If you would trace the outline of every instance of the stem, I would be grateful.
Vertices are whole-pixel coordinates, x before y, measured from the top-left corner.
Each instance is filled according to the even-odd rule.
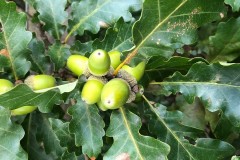
[[[125,64],[129,63],[134,56],[138,53],[138,49],[137,48],[135,49],[130,53],[128,55],[125,59],[116,69],[113,74],[115,76],[116,76],[118,72]]]

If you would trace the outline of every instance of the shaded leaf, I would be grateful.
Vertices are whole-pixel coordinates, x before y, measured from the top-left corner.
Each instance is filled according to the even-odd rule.
[[[92,45],[93,41],[90,41],[85,43],[81,43],[81,42],[77,40],[78,41],[75,41],[74,45],[70,48],[71,54],[75,54],[84,55],[87,53],[90,53],[92,50]]]
[[[8,92],[4,94],[0,95],[0,105],[4,106],[3,107],[11,109],[11,110],[14,109],[24,106],[37,106],[40,111],[44,113],[50,112],[52,109],[54,104],[58,103],[61,99],[61,95],[57,91],[53,90],[50,90],[46,92],[42,93],[36,93],[31,90],[28,86],[24,84],[20,84]]]
[[[27,45],[30,41],[32,36],[31,32],[29,32],[25,30],[26,22],[26,15],[23,13],[17,13],[16,11],[16,7],[15,3],[11,2],[6,2],[2,0],[0,2],[1,9],[0,10],[0,19],[1,29],[2,27],[0,34],[0,51],[1,49],[5,49],[9,52],[10,67],[14,76],[16,80],[25,76],[25,74],[29,71],[31,63],[30,63],[27,59],[29,52],[27,49]]]
[[[220,110],[222,111],[232,124],[234,126],[235,126],[237,131],[240,131],[240,114],[239,110],[240,104],[239,105],[240,89],[240,78],[239,74],[240,66],[239,64],[225,65],[225,66],[218,64],[207,65],[202,63],[197,63],[199,64],[194,64],[187,74],[185,76],[180,74],[178,71],[172,77],[168,78],[163,82],[158,82],[154,84],[160,84],[163,90],[170,91],[174,93],[181,92],[184,96],[188,103],[192,103],[195,97],[199,97],[203,104],[209,111],[214,112]]]
[[[72,120],[70,122],[69,127],[70,133],[76,134],[75,135],[75,142],[76,146],[82,146],[82,150],[83,154],[87,154],[90,157],[97,157],[98,155],[101,151],[101,147],[103,146],[103,142],[102,137],[103,137],[105,133],[103,129],[104,127],[104,122],[99,114],[99,111],[96,105],[88,105],[85,103],[79,98],[78,97],[77,102],[74,106],[73,106],[69,108],[68,113],[72,116]]]
[[[24,131],[20,125],[14,124],[10,121],[11,114],[9,110],[4,108],[0,106],[0,138],[1,136],[0,143],[0,151],[1,159],[8,160],[27,160],[28,158],[27,154],[26,153],[22,148],[20,145],[20,141],[23,137],[24,135]]]
[[[225,3],[230,5],[231,6],[233,11],[235,12],[239,11],[240,7],[240,1],[238,0],[225,0]]]
[[[61,160],[85,160],[85,159],[84,155],[78,156],[75,155],[75,153],[68,153],[67,151],[62,155]]]
[[[157,55],[168,58],[174,53],[174,49],[184,44],[191,44],[197,41],[197,28],[204,24],[221,18],[220,14],[223,15],[225,14],[225,8],[223,4],[223,0],[179,0],[172,1],[166,0],[146,0],[144,3],[141,18],[134,26],[133,31],[134,42],[136,46],[135,50],[133,52],[134,54],[138,52],[142,55],[147,57]]]
[[[61,156],[67,148],[61,147],[59,138],[57,136],[52,128],[52,127],[49,120],[47,115],[45,114],[37,114],[37,123],[38,123],[36,136],[38,141],[43,145],[44,150],[47,154],[51,154],[52,156],[56,158]]]
[[[107,131],[106,135],[114,138],[114,143],[104,156],[104,160],[108,160],[117,159],[115,158],[122,155],[123,154],[127,154],[130,158],[128,159],[134,160],[157,159],[166,159],[167,156],[170,150],[169,146],[166,144],[162,142],[151,137],[145,136],[143,136],[139,134],[139,130],[141,126],[140,118],[131,112],[123,108],[121,108],[117,111],[112,112],[111,118],[110,121],[110,125]]]
[[[59,70],[59,69],[64,67],[66,63],[67,59],[69,56],[70,55],[69,46],[61,44],[62,43],[58,42],[49,47],[49,51],[48,53],[51,58],[51,59],[53,62],[55,67],[55,71]]]
[[[209,39],[211,44],[213,48],[213,51],[210,52],[209,59],[211,62],[226,61],[231,61],[235,59],[240,56],[239,52],[240,50],[240,18],[235,19],[233,18],[229,20],[230,21],[220,23],[218,26],[217,31],[215,35],[210,37]]]
[[[41,125],[38,120],[39,116],[37,112],[31,112],[25,119],[22,125],[23,125],[24,128],[26,133],[22,142],[24,149],[28,152],[29,160],[54,160],[54,156],[51,154],[49,154],[47,155],[44,149],[42,144],[39,142],[37,140],[36,136],[38,131],[37,130],[38,126]]]
[[[35,3],[36,7],[36,9],[39,13],[39,19],[44,22],[44,29],[57,39],[60,40],[61,38],[62,32],[63,34],[64,28],[63,23],[67,20],[68,14],[65,10],[65,5],[66,7],[67,0],[35,0],[35,2],[33,4]]]
[[[98,32],[102,24],[111,25],[117,21],[120,17],[123,17],[124,21],[130,21],[132,17],[131,12],[140,10],[142,2],[141,0],[124,0],[120,1],[112,0],[83,0],[79,2],[73,2],[71,6],[72,8],[72,12],[73,20],[69,22],[70,26],[70,30],[71,29],[68,35],[65,40],[65,41],[76,31],[81,36],[84,32],[86,30],[90,31],[95,34]]]
[[[75,146],[73,145],[74,143],[74,136],[73,138],[69,131],[69,122],[64,123],[64,122],[58,119],[50,118],[49,117],[49,122],[51,126],[52,130],[57,137],[57,138],[59,141],[61,146],[64,147],[68,147],[68,145]]]
[[[165,142],[171,146],[171,151],[168,158],[177,160],[184,159],[211,160],[215,159],[215,160],[219,159],[220,160],[226,158],[234,153],[235,149],[229,144],[225,142],[218,140],[207,138],[196,138],[201,135],[202,132],[190,127],[184,126],[181,123],[183,116],[182,112],[178,111],[167,111],[165,106],[159,105],[156,108],[151,105],[149,105],[152,115],[149,122],[150,130],[156,134],[159,138],[161,140]]]
[[[207,110],[206,113],[206,118],[209,122],[209,124],[211,128],[211,130],[216,138],[227,141],[231,143],[236,140],[239,136],[239,134],[235,129],[235,128],[228,118],[223,114],[219,111],[213,112],[211,112]]]
[[[178,71],[182,73],[182,74],[187,73],[187,72],[192,65],[198,62],[207,62],[205,59],[201,58],[188,58],[175,56],[170,58],[168,60],[160,56],[152,56],[154,57],[150,58],[146,66],[146,67],[143,79],[142,77],[142,82],[149,84],[150,81],[154,80],[161,81],[162,79],[171,75],[175,72]]]
[[[121,52],[128,50],[130,50],[134,45],[132,41],[132,30],[133,22],[129,23],[124,23],[124,21],[122,18],[118,20],[118,21],[114,26],[114,27],[108,29],[104,39],[101,41],[98,39],[93,42],[93,50],[101,48],[102,49],[107,50],[105,51],[117,50]]]
[[[189,104],[187,103],[182,95],[181,95],[176,98],[176,102],[179,107],[179,111],[180,111],[184,114],[183,118],[181,122],[183,125],[198,129],[202,131],[204,131],[206,127],[207,123],[207,122],[205,119],[205,109],[202,105],[199,99],[196,98],[193,104]]]
[[[45,55],[45,47],[43,41],[38,41],[35,37],[34,40],[33,38],[29,44],[29,47],[32,52],[31,56],[32,64],[31,70],[32,70],[36,72],[44,74],[48,74],[52,73],[52,65],[48,56]]]

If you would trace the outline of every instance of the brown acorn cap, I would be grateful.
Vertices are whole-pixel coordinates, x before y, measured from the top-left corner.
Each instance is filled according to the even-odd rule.
[[[34,75],[31,75],[27,77],[24,81],[25,84],[29,86],[29,87],[33,89],[34,87]]]
[[[130,91],[130,94],[128,99],[126,103],[130,103],[136,99],[136,93],[135,93],[132,91]]]
[[[137,85],[137,80],[134,78],[136,77],[134,77],[126,71],[121,69],[118,71],[117,77],[120,78],[121,78],[128,82],[131,88],[132,88]]]

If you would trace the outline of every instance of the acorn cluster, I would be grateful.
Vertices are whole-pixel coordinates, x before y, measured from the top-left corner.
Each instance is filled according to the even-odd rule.
[[[87,79],[87,81],[84,85],[81,92],[81,97],[84,102],[90,105],[96,103],[100,109],[104,111],[110,109],[116,109],[122,107],[125,103],[129,103],[135,100],[136,96],[140,93],[139,88],[138,82],[143,75],[145,67],[145,62],[141,62],[136,66],[132,68],[131,66],[125,65],[118,71],[117,75],[113,75],[114,71],[121,63],[121,53],[118,51],[113,51],[107,52],[101,49],[96,49],[88,58],[81,55],[72,55],[67,59],[67,64],[68,69],[78,76],[85,75]]]
[[[125,65],[118,71],[117,75],[113,75],[114,71],[121,63],[121,53],[118,51],[113,51],[107,52],[100,49],[96,49],[88,58],[81,55],[72,55],[68,58],[67,63],[68,69],[78,76],[85,75],[87,81],[84,85],[81,92],[81,97],[84,102],[88,104],[97,104],[102,111],[110,109],[116,109],[122,107],[125,103],[129,103],[135,100],[138,96],[142,94],[143,88],[139,87],[138,82],[143,75],[145,67],[145,62],[140,62],[136,67],[132,67]],[[31,75],[26,78],[24,82],[26,84],[34,91],[50,88],[56,86],[56,81],[54,77],[50,75],[40,74],[42,75]],[[33,111],[38,108],[35,106],[21,106],[16,109],[11,110],[11,115],[22,115],[27,114]],[[10,81],[6,79],[0,79],[0,95],[5,93],[13,88],[14,84]]]

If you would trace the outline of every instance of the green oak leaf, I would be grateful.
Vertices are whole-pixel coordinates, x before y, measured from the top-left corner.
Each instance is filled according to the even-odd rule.
[[[27,151],[29,159],[40,160],[54,160],[54,158],[52,154],[49,154],[47,155],[44,149],[42,144],[39,142],[37,140],[36,136],[38,131],[37,130],[38,126],[42,124],[39,124],[39,119],[38,121],[39,116],[37,112],[32,112],[25,118],[23,123],[22,124],[26,133],[22,141],[22,144],[25,150]]]
[[[231,61],[235,59],[240,56],[239,54],[240,46],[240,18],[234,19],[235,18],[231,18],[229,21],[220,23],[218,26],[217,31],[215,35],[210,37],[210,39],[209,37],[210,43],[213,49],[211,51],[208,59],[212,62],[225,61]]]
[[[50,121],[47,114],[39,114],[39,113],[35,115],[37,119],[37,131],[36,135],[37,141],[41,143],[43,145],[44,151],[48,154],[50,154],[54,156],[55,157],[60,157],[64,152],[68,148],[60,146],[60,141],[58,136],[57,136],[55,131],[53,129]]]
[[[97,157],[98,155],[101,151],[101,147],[103,146],[103,142],[102,137],[103,137],[105,133],[103,129],[105,124],[102,118],[99,114],[99,111],[96,105],[88,105],[85,103],[79,98],[78,97],[77,102],[74,106],[73,106],[69,108],[68,113],[72,116],[72,120],[70,122],[69,127],[70,133],[74,134],[75,136],[75,142],[76,146],[82,146],[82,150],[83,154],[87,154],[90,157]]]
[[[30,41],[32,37],[32,33],[25,30],[26,24],[26,15],[23,13],[18,13],[16,10],[16,4],[12,2],[5,2],[5,0],[1,0],[0,3],[1,8],[0,11],[0,23],[1,27],[0,38],[0,50],[2,49],[6,49],[8,53],[8,58],[10,63],[10,67],[14,76],[16,80],[25,76],[25,74],[29,71],[31,63],[27,60],[29,53],[28,49],[27,51],[27,46]]]
[[[85,43],[81,43],[80,41],[76,40],[74,44],[73,43],[73,47],[72,45],[70,49],[71,54],[86,55],[84,54],[88,53],[92,52],[92,45],[93,41],[89,41]]]
[[[51,126],[52,130],[56,136],[62,147],[71,147],[75,145],[73,145],[74,143],[74,137],[71,133],[70,135],[69,128],[69,122],[63,122],[63,121],[59,119],[50,118],[48,119]]]
[[[235,126],[235,130],[239,132],[240,130],[240,114],[239,109],[240,105],[239,101],[240,93],[240,77],[238,72],[240,69],[240,64],[225,65],[217,64],[219,63],[208,65],[204,63],[196,63],[191,67],[189,71],[186,75],[182,75],[177,71],[172,77],[164,79],[166,80],[162,82],[151,83],[154,84],[159,84],[164,91],[175,93],[179,92],[183,94],[188,103],[193,103],[195,97],[199,97],[205,108],[212,112],[218,111],[218,110],[222,111],[224,115],[228,118],[232,125]]]
[[[28,158],[27,154],[26,153],[22,148],[20,145],[20,141],[23,137],[24,136],[24,132],[23,128],[20,125],[14,124],[10,121],[11,113],[8,109],[6,109],[0,106],[0,138],[1,136],[0,143],[0,153],[1,157],[0,158],[4,160],[27,160]]]
[[[40,93],[36,93],[31,90],[28,86],[24,84],[19,84],[21,85],[18,85],[14,88],[8,92],[4,93],[5,94],[0,95],[0,105],[6,108],[13,109],[20,108],[18,107],[25,106],[37,106],[40,112],[47,113],[51,111],[53,107],[53,105],[60,102],[61,98],[61,96],[59,92],[55,90],[50,90],[46,92]]]
[[[96,39],[92,44],[93,50],[101,48],[102,49],[107,50],[105,51],[117,50],[121,52],[128,50],[130,50],[134,45],[132,41],[132,30],[133,22],[129,23],[124,23],[124,21],[122,18],[118,20],[118,21],[113,27],[108,29],[105,36],[103,40]]]
[[[114,141],[113,145],[110,148],[104,156],[104,160],[111,160],[116,159],[121,157],[125,157],[125,159],[137,160],[154,159],[166,159],[167,156],[170,150],[169,146],[166,144],[160,141],[148,136],[144,136],[139,133],[139,130],[141,126],[141,122],[139,117],[126,109],[122,108],[118,109],[120,110],[114,111],[113,110],[110,120],[110,125],[108,129],[107,130],[106,135],[109,137],[113,137]]]
[[[212,1],[204,0],[176,0],[172,1],[166,0],[145,0],[143,7],[142,14],[140,20],[134,25],[133,29],[133,33],[134,43],[136,47],[132,53],[134,54],[138,53],[146,57],[157,55],[167,58],[173,55],[175,48],[178,48],[184,44],[191,44],[197,41],[197,28],[206,23],[219,19],[225,15],[225,7],[223,4],[223,0],[210,0]]]
[[[115,0],[83,0],[79,2],[72,2],[71,6],[72,8],[72,14],[73,20],[69,22],[70,26],[70,31],[68,35],[65,40],[66,42],[70,36],[76,31],[79,35],[83,35],[84,31],[87,30],[95,34],[100,30],[100,27],[108,27],[108,26],[113,24],[121,17],[123,17],[124,21],[131,21],[132,16],[131,13],[132,12],[140,10],[142,2],[142,0],[123,0],[119,1]]]
[[[238,0],[225,0],[225,3],[230,5],[231,6],[233,11],[235,12],[239,11],[240,7],[240,1]]]
[[[159,81],[160,81],[164,80],[162,79],[171,75],[175,72],[178,71],[182,73],[182,74],[187,73],[187,72],[192,65],[198,62],[203,62],[208,63],[205,59],[201,58],[188,58],[184,57],[174,56],[169,59],[164,58],[160,56],[154,56],[150,58],[146,66],[144,76],[141,81],[143,83],[147,85],[148,85],[150,81],[154,80]]]
[[[66,63],[67,59],[71,54],[69,48],[69,46],[67,45],[61,44],[60,42],[56,42],[56,43],[49,47],[48,55],[49,55],[51,59],[54,64],[55,68],[55,71],[58,71],[59,69],[64,67]]]
[[[150,131],[151,131],[158,136],[158,138],[171,146],[171,151],[168,157],[170,159],[180,159],[189,160],[193,159],[202,160],[221,160],[233,154],[235,150],[231,145],[225,142],[219,140],[207,138],[196,138],[199,136],[203,135],[203,131],[200,131],[190,127],[185,126],[181,124],[184,114],[179,111],[167,111],[165,106],[161,105],[155,105],[158,107],[155,107],[149,104],[151,115],[149,125]]]
[[[66,20],[67,20],[68,14],[66,10],[65,12],[66,3],[67,5],[67,0],[28,0],[28,2],[34,6],[39,13],[39,16],[38,16],[41,21],[44,22],[44,26],[43,28],[51,34],[49,35],[55,36],[53,37],[59,40],[60,40],[63,33],[65,29],[64,25],[63,25]]]
[[[45,54],[45,47],[43,41],[38,41],[35,37],[34,40],[33,38],[29,44],[29,48],[32,52],[31,57],[32,67],[31,65],[31,70],[36,72],[44,74],[48,74],[52,73],[52,64],[49,57]]]

